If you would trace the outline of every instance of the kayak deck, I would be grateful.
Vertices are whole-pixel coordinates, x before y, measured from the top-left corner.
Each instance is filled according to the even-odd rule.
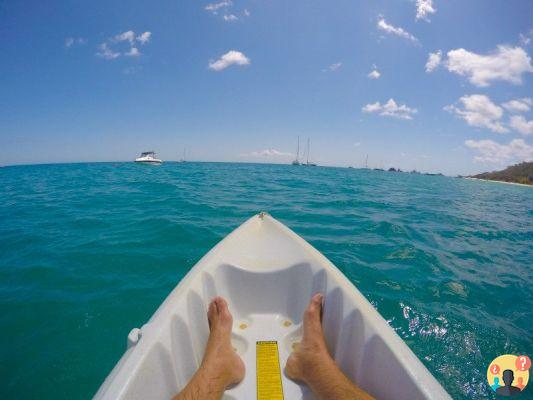
[[[358,385],[379,399],[450,399],[449,395],[364,297],[333,264],[300,237],[268,215],[261,214],[250,219],[221,242],[199,262],[173,291],[146,325],[139,330],[133,330],[128,337],[129,348],[97,393],[95,398],[116,399],[171,399],[188,382],[200,364],[209,333],[206,311],[209,300],[218,295],[226,299],[234,319],[232,335],[232,345],[245,363],[246,376],[240,384],[226,391],[224,400],[258,399],[257,383],[263,378],[257,374],[257,342],[276,342],[281,370],[280,375],[284,399],[313,399],[307,388],[292,381],[284,375],[283,368],[294,344],[301,339],[303,313],[312,295],[319,292],[325,294],[323,325],[329,351],[345,374]]]

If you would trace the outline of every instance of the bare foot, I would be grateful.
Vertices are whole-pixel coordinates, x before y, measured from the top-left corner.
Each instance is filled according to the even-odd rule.
[[[221,297],[216,297],[211,301],[208,311],[208,317],[210,329],[210,334],[201,367],[209,371],[212,376],[218,376],[226,386],[239,383],[244,378],[245,372],[245,368],[244,364],[233,348],[231,342],[231,334],[233,319],[228,307],[227,302]]]
[[[312,298],[307,308],[304,313],[304,318],[303,327],[304,331],[302,341],[296,345],[295,349],[288,359],[285,368],[286,375],[291,379],[306,382],[313,376],[316,369],[333,362],[328,352],[323,333],[321,321],[323,294],[315,294]]]

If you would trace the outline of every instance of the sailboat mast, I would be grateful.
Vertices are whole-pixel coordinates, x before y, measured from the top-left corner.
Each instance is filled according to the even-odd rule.
[[[297,154],[296,161],[299,161],[299,140],[300,136],[298,136],[297,147]]]
[[[308,137],[307,146],[307,158],[306,162],[308,166],[309,163],[309,158],[310,144],[310,140]]]
[[[365,167],[367,170],[368,166],[368,154],[366,156]]]

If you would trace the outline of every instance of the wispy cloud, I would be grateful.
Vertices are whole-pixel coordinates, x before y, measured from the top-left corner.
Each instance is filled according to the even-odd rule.
[[[223,19],[227,22],[233,22],[238,20],[238,17],[233,14],[225,14],[223,17]]]
[[[142,66],[140,66],[136,65],[138,66],[133,66],[127,67],[122,70],[122,73],[126,75],[132,75],[142,71]]]
[[[441,63],[442,56],[442,52],[443,51],[439,50],[437,52],[433,53],[429,53],[427,63],[426,61],[425,69],[427,73],[429,73],[436,69]]]
[[[429,17],[428,19],[429,14],[433,14],[437,12],[433,5],[433,0],[417,0],[416,3],[416,19],[419,20],[421,19],[429,22]]]
[[[233,2],[230,0],[223,0],[223,1],[208,4],[203,8],[207,11],[214,12],[216,13],[219,9],[229,7],[233,5]]]
[[[533,99],[529,98],[520,98],[522,99],[517,99],[511,100],[502,104],[503,107],[508,111],[514,113],[521,113],[530,111],[530,107],[533,106]]]
[[[116,52],[109,48],[108,44],[105,42],[98,46],[98,50],[96,54],[99,57],[103,58],[107,60],[115,59],[119,57],[120,57],[121,53],[120,52]]]
[[[387,23],[385,19],[382,16],[378,21],[377,25],[378,29],[390,34],[407,39],[414,42],[418,42],[418,39],[411,34],[400,27],[396,27]]]
[[[230,0],[222,0],[222,1],[210,3],[205,6],[203,9],[216,16],[220,16],[223,21],[227,22],[235,22],[239,20],[236,12],[230,12],[230,10],[233,6],[233,2]],[[244,9],[241,16],[248,17],[251,15],[248,9]]]
[[[480,87],[487,87],[494,81],[506,81],[515,84],[522,84],[522,74],[533,72],[533,67],[531,64],[531,59],[522,47],[512,47],[499,45],[496,50],[486,55],[477,54],[466,50],[462,48],[448,51],[447,69],[451,72],[461,76],[465,76],[473,85]]]
[[[118,34],[111,39],[111,41],[116,42],[129,41],[127,42],[133,43],[135,40],[135,33],[132,31],[131,30]]]
[[[80,37],[74,38],[76,37],[67,37],[64,42],[65,48],[69,49],[70,48],[74,46],[76,46],[83,45],[87,43],[87,40],[84,38]]]
[[[151,40],[151,32],[147,31],[137,36],[134,31],[130,30],[121,33],[109,38],[98,46],[98,50],[96,54],[99,57],[109,60],[115,59],[121,56],[132,57],[139,57],[141,54],[138,45],[144,46]],[[120,51],[114,48],[119,47],[121,42],[127,42],[129,48],[124,51]]]
[[[147,32],[142,33],[141,35],[137,36],[137,41],[138,41],[143,45],[149,42],[152,34],[150,34],[152,33],[147,31]]]
[[[465,140],[465,145],[479,153],[474,159],[476,162],[492,164],[501,164],[506,163],[512,160],[519,161],[531,161],[533,158],[533,146],[528,145],[523,139],[515,139],[507,144],[500,144],[492,140]]]
[[[255,151],[248,153],[241,154],[241,157],[292,157],[295,155],[289,152],[285,152],[271,148],[268,149],[266,149]]]
[[[533,29],[530,29],[528,32],[519,34],[519,40],[522,45],[526,46],[530,45],[533,41]]]
[[[376,113],[382,116],[390,117],[407,120],[411,120],[417,112],[417,108],[411,108],[405,105],[398,105],[395,100],[391,98],[386,103],[382,104],[379,102],[374,103],[365,105],[361,110],[365,113]]]
[[[242,52],[234,50],[230,50],[219,58],[218,60],[212,61],[209,62],[209,69],[216,71],[220,71],[225,69],[232,65],[245,66],[250,64],[251,60],[242,53]]]
[[[342,67],[342,62],[339,62],[331,64],[328,67],[323,69],[322,71],[325,72],[332,72],[336,71]]]

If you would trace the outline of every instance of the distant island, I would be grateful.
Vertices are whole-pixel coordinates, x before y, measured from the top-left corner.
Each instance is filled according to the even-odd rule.
[[[533,185],[533,162],[524,162],[508,167],[501,171],[486,172],[476,175],[470,176],[470,178],[498,181],[505,182],[524,184],[529,185]]]

